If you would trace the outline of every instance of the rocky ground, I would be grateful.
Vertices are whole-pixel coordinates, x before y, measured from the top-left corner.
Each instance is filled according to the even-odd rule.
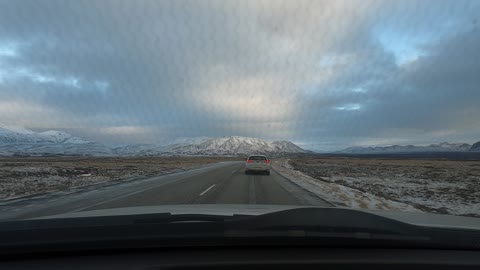
[[[235,158],[217,157],[121,157],[117,158],[79,157],[39,157],[35,158],[0,158],[0,200],[11,199],[35,194],[65,190],[69,188],[102,183],[108,181],[122,181],[150,177],[198,167],[204,165],[221,161],[236,160]]]
[[[396,158],[340,156],[318,157],[294,157],[287,161],[292,169],[303,174],[311,177],[320,182],[338,185],[357,191],[395,202],[404,203],[422,211],[435,213],[480,216],[480,160],[450,160],[442,158]]]

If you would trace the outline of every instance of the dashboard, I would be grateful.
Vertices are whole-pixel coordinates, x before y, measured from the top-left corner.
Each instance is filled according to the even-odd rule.
[[[480,269],[480,251],[440,250],[372,249],[324,248],[274,248],[214,248],[194,249],[186,247],[182,248],[142,250],[130,250],[126,252],[117,252],[113,253],[106,251],[91,253],[87,251],[74,253],[60,253],[32,254],[27,256],[4,258],[0,261],[0,269],[186,269],[298,269],[410,269]]]

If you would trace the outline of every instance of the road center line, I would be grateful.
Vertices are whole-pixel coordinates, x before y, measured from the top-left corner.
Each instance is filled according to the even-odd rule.
[[[208,188],[198,195],[201,196],[202,196],[206,193],[211,189],[216,186],[215,185],[214,183],[213,185]]]

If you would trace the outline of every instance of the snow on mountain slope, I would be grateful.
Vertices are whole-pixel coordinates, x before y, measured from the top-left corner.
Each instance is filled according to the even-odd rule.
[[[76,144],[91,143],[83,138],[73,136],[68,133],[60,131],[51,130],[43,132],[35,132],[22,127],[14,127],[10,126],[0,125],[0,144],[23,143],[67,143]]]
[[[128,145],[114,148],[112,152],[119,155],[128,156],[133,155],[137,155],[146,151],[160,147],[160,146],[153,144],[131,144],[133,145]]]
[[[177,138],[163,145],[183,144],[196,144],[201,143],[213,138],[209,137],[201,136],[203,137],[183,137]]]
[[[364,154],[377,153],[405,153],[428,152],[466,152],[470,151],[471,145],[464,143],[449,143],[446,142],[438,144],[432,144],[425,146],[416,146],[412,145],[402,146],[398,145],[388,146],[357,147],[353,147],[347,148],[337,152],[340,153]]]
[[[281,152],[288,153],[302,153],[306,152],[306,151],[293,143],[288,141],[275,141],[271,143],[276,146]]]
[[[22,127],[14,126],[9,126],[0,124],[0,134],[7,133],[13,133],[26,135],[27,134],[33,134],[36,133],[32,131]]]
[[[82,144],[86,143],[90,143],[90,142],[84,139],[79,137],[75,137],[68,133],[60,131],[52,130],[47,131],[38,133],[37,134],[47,142],[58,143]]]
[[[79,137],[76,137],[66,132],[51,130],[43,132],[36,132],[20,127],[15,127],[0,125],[0,156],[27,155],[27,156],[48,155],[94,155],[98,156],[105,155],[111,155],[111,149],[103,145],[89,141]]]
[[[470,151],[479,152],[480,152],[480,141],[475,143],[471,146]]]
[[[38,137],[36,133],[30,130],[24,128],[18,127],[14,127],[10,126],[0,125],[0,144],[15,143],[35,143],[41,141],[41,138]]]
[[[183,144],[178,144],[170,145],[165,147],[143,152],[142,154],[148,155],[159,154],[170,154],[193,155],[236,155],[240,154],[244,155],[255,154],[269,154],[292,153],[304,153],[304,150],[290,142],[285,142],[287,141],[270,143],[260,139],[254,138],[235,136],[227,136],[229,137],[213,138],[197,143]]]
[[[186,146],[192,144],[196,144],[201,143],[212,138],[209,137],[183,137],[169,140],[165,143],[161,144],[135,144],[118,147],[114,148],[113,151],[115,154],[127,156],[130,155],[166,155],[164,149],[171,149],[174,147]]]

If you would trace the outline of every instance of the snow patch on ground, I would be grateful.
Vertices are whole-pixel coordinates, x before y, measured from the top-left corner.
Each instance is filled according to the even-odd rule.
[[[334,204],[356,208],[380,210],[397,210],[415,212],[421,212],[423,211],[409,204],[391,200],[355,189],[334,183],[313,178],[298,171],[294,170],[292,166],[288,164],[288,160],[273,161],[273,166],[276,171],[282,175],[303,188],[312,192],[322,198]]]
[[[457,196],[453,196],[452,190],[468,190],[468,186],[460,181],[456,182],[433,182],[427,179],[414,179],[406,177],[395,177],[384,179],[377,177],[356,177],[335,176],[323,178],[334,183],[345,183],[347,186],[365,190],[381,189],[386,196],[395,198],[400,201],[434,209],[443,210],[444,213],[460,215],[478,215],[480,211],[480,203],[466,200],[462,197]],[[479,196],[479,194],[472,191],[471,196]]]
[[[480,216],[480,161],[476,159],[434,158],[408,157],[363,157],[333,156],[331,157],[302,157],[290,158],[288,163],[292,169],[319,181],[345,187],[392,201],[410,205],[425,212],[439,214]]]

